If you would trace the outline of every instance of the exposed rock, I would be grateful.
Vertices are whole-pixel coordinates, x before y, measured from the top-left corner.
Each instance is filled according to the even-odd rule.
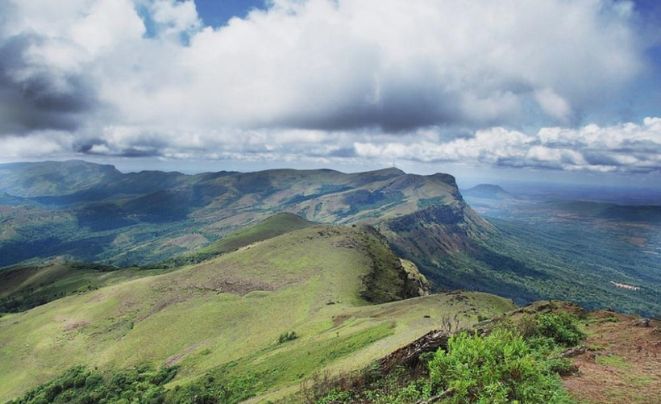
[[[405,287],[405,294],[411,296],[426,296],[430,294],[431,288],[430,284],[426,277],[421,273],[413,262],[400,258],[401,265],[406,274]]]
[[[649,327],[651,326],[650,321],[650,319],[646,318],[643,318],[635,320],[634,319],[633,324],[634,326],[643,327]]]
[[[561,353],[562,358],[563,357],[574,357],[582,354],[586,352],[587,351],[585,347],[574,347],[569,349],[568,349]]]

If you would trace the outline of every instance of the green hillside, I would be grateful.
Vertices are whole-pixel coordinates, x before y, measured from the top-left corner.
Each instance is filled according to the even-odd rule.
[[[83,293],[116,283],[144,276],[156,274],[160,271],[153,270],[123,269],[96,264],[71,263],[60,259],[43,265],[27,266],[19,266],[0,270],[0,313],[7,312],[17,312],[26,310],[72,294]]]
[[[203,248],[199,249],[192,253],[173,258],[153,266],[158,267],[173,267],[200,262],[222,254],[234,251],[251,244],[281,235],[291,231],[305,228],[315,224],[296,215],[289,213],[280,213],[267,218],[255,225],[246,227],[238,230],[218,240]]]
[[[412,277],[387,246],[372,230],[361,227],[310,226],[258,242],[199,264],[158,275],[129,280],[83,293],[69,296],[19,314],[5,314],[0,320],[0,400],[10,399],[76,365],[97,366],[103,373],[145,364],[156,366],[180,366],[176,376],[166,387],[199,388],[213,380],[216,385],[241,385],[242,394],[276,397],[296,391],[301,381],[322,370],[344,371],[358,368],[454,318],[461,324],[475,323],[479,316],[490,317],[513,308],[512,303],[499,297],[478,293],[427,296],[375,305],[365,300],[386,301],[410,296]],[[381,292],[376,296],[369,296],[370,279],[377,279]],[[279,336],[293,332],[298,338],[278,344]]]
[[[100,264],[70,262],[60,257],[45,264],[25,265],[6,268],[0,271],[0,313],[23,311],[72,294],[81,293],[126,280],[158,274],[165,270],[188,264],[198,263],[222,254],[233,251],[250,244],[313,225],[314,224],[288,212],[272,216],[257,224],[234,232],[208,246],[193,253],[171,259],[148,268],[121,268]]]

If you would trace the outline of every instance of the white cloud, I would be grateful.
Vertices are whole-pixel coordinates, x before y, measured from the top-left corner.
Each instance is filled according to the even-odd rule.
[[[643,69],[643,43],[633,26],[634,11],[629,1],[586,0],[424,1],[379,0],[277,0],[266,10],[255,10],[245,18],[233,18],[225,27],[204,27],[191,0],[69,0],[65,2],[8,0],[0,6],[0,137],[0,154],[20,138],[39,137],[53,128],[70,134],[72,141],[56,144],[74,151],[114,155],[229,156],[236,158],[354,157],[363,158],[387,156],[424,161],[468,159],[496,164],[545,165],[569,169],[616,165],[645,169],[658,164],[642,146],[658,150],[656,122],[608,127],[556,128],[551,125],[571,126],[581,114],[599,109]],[[448,128],[471,128],[472,136],[447,140],[439,135]],[[533,135],[505,128],[548,126]],[[636,153],[626,152],[634,138]]]
[[[476,163],[485,163],[502,166],[543,168],[605,172],[661,172],[661,118],[644,118],[642,124],[630,123],[602,127],[592,124],[575,129],[555,127],[542,128],[537,132],[530,134],[499,128],[478,131],[471,137],[444,142],[440,136],[436,142],[428,140],[419,141],[412,137],[408,143],[400,142],[381,143],[357,142],[353,145],[358,155],[366,158],[379,159],[401,159],[424,162],[450,161]]]
[[[13,0],[11,20],[4,37],[32,32],[46,39],[37,49],[51,51],[42,64],[62,68],[61,60],[81,62],[67,70],[88,75],[99,87],[99,99],[110,104],[118,114],[111,119],[150,124],[157,122],[191,127],[205,126],[342,128],[378,126],[388,128],[408,128],[436,124],[499,124],[525,121],[529,109],[538,104],[543,116],[563,122],[595,101],[595,95],[613,91],[637,74],[641,67],[641,50],[629,15],[619,2],[589,0],[485,1],[404,2],[400,0],[278,1],[267,11],[254,11],[244,19],[235,18],[221,28],[202,27],[192,1],[154,0],[74,0],[59,9],[46,0],[26,2]],[[146,38],[146,28],[138,13],[138,6],[145,8],[157,38]],[[190,44],[179,41],[184,34]]]
[[[47,156],[62,155],[70,151],[73,143],[73,136],[67,132],[49,131],[41,131],[33,133],[30,137],[14,136],[3,137],[0,141],[2,147],[0,150],[0,158],[8,159],[25,158],[42,158]]]

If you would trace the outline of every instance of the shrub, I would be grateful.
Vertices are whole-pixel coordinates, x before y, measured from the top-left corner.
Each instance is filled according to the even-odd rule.
[[[293,331],[289,331],[291,332],[286,332],[280,335],[277,340],[278,344],[280,344],[297,339],[298,335]]]
[[[458,403],[475,402],[506,403],[516,400],[528,403],[553,403],[568,402],[569,398],[547,362],[540,358],[522,337],[506,330],[495,330],[491,335],[484,337],[461,333],[450,338],[447,352],[439,349],[429,363],[430,385],[433,395],[446,390],[452,391],[447,400]]]
[[[173,379],[177,372],[177,368],[164,368],[156,371],[149,366],[143,366],[132,369],[119,370],[103,373],[97,370],[90,370],[81,365],[68,370],[53,380],[30,391],[12,403],[30,404],[53,403],[71,403],[82,404],[104,402],[123,402],[162,403],[165,398],[165,390],[163,385]]]
[[[541,314],[535,317],[536,333],[540,336],[551,338],[557,343],[566,346],[574,346],[584,339],[585,335],[578,327],[578,319],[574,316],[565,312],[549,313]]]
[[[351,402],[352,396],[349,391],[336,390],[332,390],[324,396],[316,401],[317,404],[325,404],[338,403]]]

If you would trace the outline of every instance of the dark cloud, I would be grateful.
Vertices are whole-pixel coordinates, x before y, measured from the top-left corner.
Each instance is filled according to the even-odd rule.
[[[31,60],[28,53],[32,47],[41,45],[45,39],[33,34],[22,34],[10,37],[0,42],[0,118],[0,133],[22,133],[42,129],[76,130],[80,123],[80,114],[90,111],[97,105],[95,89],[86,75],[59,71],[50,66]]]

